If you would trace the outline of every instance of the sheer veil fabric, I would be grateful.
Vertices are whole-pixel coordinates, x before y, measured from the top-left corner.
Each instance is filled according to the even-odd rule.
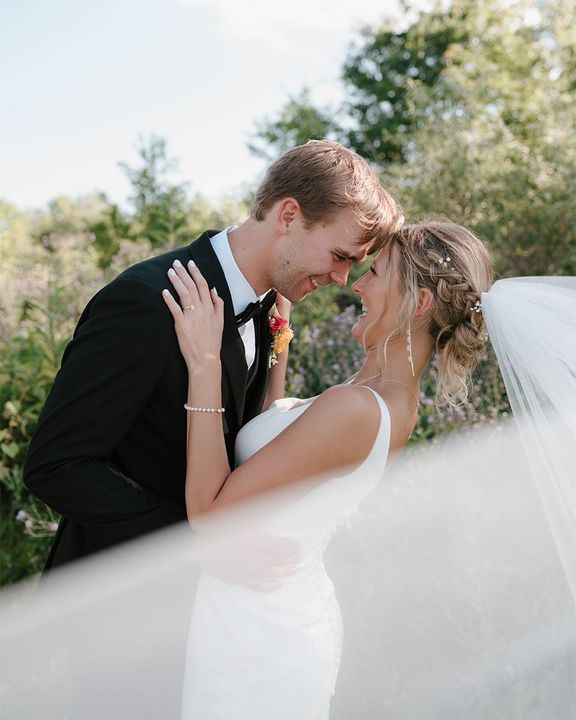
[[[576,277],[526,277],[496,282],[489,292],[483,295],[482,304],[491,342],[495,350],[521,437],[558,547],[573,594],[576,600],[576,464],[574,454],[576,446]]]
[[[576,280],[572,278],[531,278],[499,281],[482,298],[483,310],[516,419],[415,447],[384,468],[375,489],[335,533],[325,553],[325,563],[341,609],[344,632],[341,663],[329,717],[337,719],[452,720],[565,720],[576,716],[575,492],[576,404]],[[339,483],[327,483],[323,494],[314,491],[325,478],[317,478],[216,515],[193,534],[187,526],[176,527],[58,571],[38,586],[35,580],[4,591],[0,597],[0,713],[3,718],[148,718],[179,719],[187,632],[198,579],[205,568],[230,582],[273,595],[272,576],[281,586],[285,553],[294,549],[265,533],[266,519],[294,503],[306,504],[307,517],[318,518],[319,527],[341,500]],[[286,649],[268,644],[271,660]]]

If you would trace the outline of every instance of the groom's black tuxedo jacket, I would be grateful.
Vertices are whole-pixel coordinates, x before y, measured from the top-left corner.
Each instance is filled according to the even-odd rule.
[[[235,437],[241,425],[260,412],[266,389],[270,337],[266,318],[256,319],[256,365],[248,379],[243,343],[237,330],[232,302],[226,281],[209,239],[217,231],[208,231],[191,245],[132,266],[98,293],[84,309],[38,423],[23,470],[26,487],[63,516],[46,567],[53,567],[184,519],[185,444],[186,426],[187,370],[178,346],[171,315],[161,296],[162,288],[171,288],[166,273],[176,258],[185,265],[192,257],[210,286],[215,286],[225,303],[225,320],[221,357],[223,366],[222,391],[226,445],[232,468]]]

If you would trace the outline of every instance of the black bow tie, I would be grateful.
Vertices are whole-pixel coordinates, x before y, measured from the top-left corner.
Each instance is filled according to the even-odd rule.
[[[277,294],[275,290],[271,290],[260,300],[249,303],[247,307],[235,317],[238,328],[250,320],[263,314],[268,313],[275,302]]]

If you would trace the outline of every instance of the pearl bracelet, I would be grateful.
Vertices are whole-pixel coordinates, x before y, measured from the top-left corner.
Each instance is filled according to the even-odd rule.
[[[198,412],[217,413],[221,414],[225,412],[225,407],[217,408],[203,407],[199,407],[191,406],[185,403],[184,405],[185,410],[191,412]]]

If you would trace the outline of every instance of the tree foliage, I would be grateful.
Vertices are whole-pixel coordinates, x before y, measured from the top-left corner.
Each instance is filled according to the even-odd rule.
[[[171,174],[177,170],[178,161],[167,155],[166,140],[157,136],[152,136],[148,142],[140,141],[138,152],[141,164],[135,168],[126,163],[120,163],[120,167],[125,171],[132,188],[132,194],[129,199],[134,209],[132,220],[136,234],[147,238],[153,247],[176,247],[190,241],[191,237],[188,224],[187,203],[187,183],[175,183],[170,180]]]
[[[362,155],[381,166],[404,160],[414,131],[420,127],[426,116],[426,108],[416,112],[411,102],[411,87],[416,84],[430,89],[436,85],[447,63],[447,53],[451,45],[467,41],[467,29],[452,10],[445,13],[437,9],[405,30],[395,31],[388,22],[382,28],[365,28],[358,43],[353,47],[344,64],[342,75],[347,97],[343,109],[346,116],[346,122],[340,133],[341,139]]]
[[[130,183],[132,191],[129,200],[132,209],[131,213],[122,210],[117,204],[108,202],[105,195],[99,196],[104,204],[102,213],[85,228],[92,234],[94,245],[98,250],[100,267],[105,268],[109,266],[124,240],[138,242],[143,240],[153,248],[173,248],[190,242],[193,237],[190,223],[187,193],[187,183],[176,183],[171,180],[171,175],[177,168],[177,161],[167,155],[166,140],[153,135],[147,142],[141,138],[138,147],[139,164],[134,167],[125,162],[119,163]]]
[[[466,1],[469,42],[451,46],[446,67],[434,89],[413,88],[410,101],[416,115],[426,112],[426,120],[414,135],[405,163],[389,167],[388,179],[395,184],[411,216],[443,214],[472,228],[488,240],[501,274],[568,274],[576,272],[576,233],[573,199],[576,186],[575,106],[570,95],[574,69],[565,64],[566,53],[554,32],[557,8],[550,3],[545,14],[527,3],[504,5],[493,0],[483,3]]]
[[[309,89],[304,88],[299,95],[289,100],[275,117],[263,120],[257,123],[254,139],[249,144],[249,149],[257,156],[272,160],[286,152],[289,148],[306,142],[311,139],[326,139],[336,137],[338,127],[331,118],[329,111],[315,107],[312,102]]]
[[[443,216],[466,225],[486,238],[495,256],[500,274],[574,273],[576,269],[576,236],[573,200],[576,188],[576,105],[572,97],[576,82],[576,15],[574,0],[516,0],[456,0],[416,14],[407,27],[396,28],[389,22],[380,27],[366,28],[343,63],[342,77],[347,101],[333,114],[334,136],[372,161],[405,208],[408,218]],[[305,117],[291,100],[291,110],[275,128],[269,125],[261,140],[270,140],[270,147],[277,152],[289,145],[296,132],[289,121],[311,116],[314,110],[307,101]],[[305,123],[297,129],[302,140],[313,129]]]

